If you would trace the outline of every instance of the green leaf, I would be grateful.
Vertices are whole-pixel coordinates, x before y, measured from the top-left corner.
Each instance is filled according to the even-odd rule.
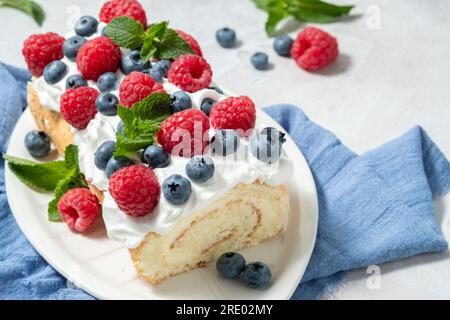
[[[269,4],[272,1],[270,0],[252,0],[253,4],[254,2],[256,6],[260,9],[266,11],[268,10]]]
[[[156,141],[156,135],[162,122],[171,114],[170,101],[170,96],[165,93],[153,93],[153,94],[136,103],[130,108],[119,106],[118,110],[118,114],[123,122],[123,135],[117,132],[117,138],[114,157],[118,157],[127,156],[131,153],[135,152],[144,148]]]
[[[132,49],[134,49],[142,45],[145,34],[142,24],[135,20],[129,17],[125,16],[121,16],[114,19],[105,27],[105,34],[116,44],[121,47]]]
[[[281,21],[289,15],[286,9],[285,3],[281,1],[269,1],[267,5],[268,18],[265,26],[266,32],[269,36],[273,36],[275,34],[276,28],[276,27],[280,21]]]
[[[144,44],[140,52],[141,58],[144,62],[148,61],[151,58],[157,58],[158,53],[159,49],[159,45],[164,35],[168,28],[168,21],[164,21],[159,23],[149,26],[145,33],[144,40]]]
[[[60,180],[64,178],[68,173],[66,165],[64,161],[58,161],[43,163],[22,159],[4,154],[2,155],[7,162],[10,169],[23,183],[32,188],[42,191],[53,191]]]
[[[158,47],[158,53],[156,58],[164,59],[169,60],[175,59],[179,56],[183,54],[192,54],[195,52],[191,48],[188,43],[181,38],[177,32],[171,29],[167,29]]]
[[[40,27],[45,19],[45,14],[41,6],[35,2],[30,0],[0,0],[0,7],[8,7],[16,9],[21,11],[27,14],[33,18]]]

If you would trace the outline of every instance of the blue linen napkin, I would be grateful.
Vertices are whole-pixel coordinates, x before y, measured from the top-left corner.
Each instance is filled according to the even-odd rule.
[[[450,183],[450,163],[420,127],[414,128],[401,137],[360,157],[341,144],[334,135],[310,121],[299,108],[289,105],[278,105],[267,108],[267,112],[289,132],[305,156],[312,170],[318,190],[319,204],[319,226],[317,242],[309,265],[301,284],[294,294],[292,299],[309,298],[318,298],[324,291],[337,284],[345,275],[345,270],[398,259],[421,253],[446,250],[447,244],[436,226],[431,197],[445,193]],[[15,222],[7,202],[4,185],[4,161],[0,158],[0,244],[0,299],[91,299],[89,295],[80,290],[68,287],[65,279],[46,263],[32,247],[21,232]],[[24,71],[0,63],[0,149],[4,151],[11,132],[26,103],[25,88],[29,75]]]

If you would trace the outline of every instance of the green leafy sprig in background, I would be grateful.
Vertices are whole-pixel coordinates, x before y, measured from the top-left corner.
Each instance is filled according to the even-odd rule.
[[[45,14],[41,6],[35,2],[30,0],[0,0],[0,7],[8,7],[16,9],[21,11],[27,14],[33,18],[39,26],[41,26],[45,19]]]

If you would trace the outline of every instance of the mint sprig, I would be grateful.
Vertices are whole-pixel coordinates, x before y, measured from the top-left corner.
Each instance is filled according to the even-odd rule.
[[[78,158],[78,148],[74,145],[68,145],[65,150],[65,159],[51,162],[42,163],[19,158],[3,154],[3,158],[7,161],[10,169],[23,183],[32,188],[41,191],[49,191],[55,193],[55,198],[48,204],[48,220],[56,222],[62,221],[60,214],[57,209],[57,204],[60,198],[69,190],[74,188],[83,187],[87,188],[88,186],[84,178],[79,169]]]
[[[113,19],[105,28],[105,34],[116,44],[121,47],[132,49],[141,48],[141,59],[145,62],[152,58],[157,59],[165,59],[169,60],[176,59],[179,55],[193,53],[188,43],[181,38],[175,30],[168,28],[168,22],[166,21],[151,25],[145,31],[140,23],[129,17],[124,16]]]
[[[42,24],[45,19],[45,14],[41,6],[34,1],[28,0],[0,0],[0,7],[8,7],[16,9],[21,11],[32,17],[39,26],[43,25]]]
[[[156,135],[162,122],[171,115],[170,96],[165,93],[154,93],[142,100],[136,103],[130,108],[119,106],[118,110],[118,114],[123,122],[123,134],[117,133],[114,157],[128,156],[130,154],[146,147],[156,141]]]
[[[276,34],[276,27],[278,23],[289,16],[291,16],[300,21],[308,22],[323,23],[331,22],[343,16],[348,15],[353,7],[352,5],[346,5],[340,6],[318,0],[252,0],[258,8],[267,12],[268,16],[265,27],[266,31],[269,36],[272,36]]]

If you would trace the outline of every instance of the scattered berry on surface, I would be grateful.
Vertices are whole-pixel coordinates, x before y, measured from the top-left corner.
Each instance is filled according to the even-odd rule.
[[[225,27],[218,30],[217,30],[216,34],[216,38],[219,44],[224,48],[231,48],[235,45],[236,39],[236,35],[235,31],[227,27]]]
[[[240,96],[238,97],[231,97],[217,103],[211,110],[210,117],[211,126],[216,129],[229,129],[240,130],[239,135],[244,135],[245,136],[250,134],[249,129],[254,128],[256,117],[256,109],[252,100],[246,96]]]
[[[128,16],[140,22],[145,29],[147,26],[147,19],[146,14],[144,10],[139,2],[135,0],[113,0],[105,2],[101,9],[99,16],[100,21],[108,23],[112,20],[117,17],[124,16]]]
[[[281,35],[276,37],[273,43],[273,47],[276,53],[281,56],[288,57],[290,56],[290,53],[293,42],[293,40],[290,36],[286,35]]]
[[[68,76],[66,80],[66,90],[69,89],[73,89],[84,86],[88,86],[88,84],[86,80],[82,75],[78,74],[75,74]]]
[[[240,254],[236,252],[229,252],[222,254],[219,258],[216,263],[216,269],[219,274],[224,277],[230,279],[236,278],[244,271],[246,264],[245,258]]]
[[[235,130],[229,129],[224,130],[218,130],[214,135],[211,141],[212,147],[213,152],[217,155],[224,156],[235,153],[239,149],[240,141],[239,136]]]
[[[32,130],[26,134],[24,141],[26,148],[31,155],[35,157],[40,158],[45,156],[49,154],[50,148],[50,140],[48,136],[45,132],[36,130]]]
[[[113,141],[105,141],[98,147],[94,155],[94,163],[97,168],[101,170],[105,170],[108,162],[112,157],[114,152],[115,146],[115,142]]]
[[[265,53],[261,52],[257,52],[251,56],[251,62],[255,69],[260,70],[264,70],[267,68],[268,64],[268,55]]]
[[[71,61],[75,61],[79,50],[83,44],[87,41],[84,37],[76,35],[65,40],[63,46],[63,52],[66,57]]]
[[[98,24],[98,20],[91,16],[86,15],[88,16],[83,16],[79,18],[75,24],[75,33],[80,36],[88,37],[94,34],[97,30]]]
[[[270,268],[265,264],[261,262],[253,262],[246,265],[242,275],[242,280],[244,284],[251,288],[261,288],[267,285],[271,280],[272,276]]]
[[[86,128],[90,121],[94,118],[97,111],[95,104],[96,99],[99,95],[99,92],[93,88],[84,86],[73,89],[69,89],[62,94],[60,100],[60,111],[62,118],[75,128],[80,130]]]
[[[129,74],[125,77],[120,85],[119,90],[119,95],[120,101],[123,105],[131,108],[133,104],[141,100],[155,92],[165,92],[165,91],[161,84],[157,82],[155,82],[151,76],[147,74],[135,71]]]
[[[181,30],[177,29],[175,30],[183,40],[187,42],[194,53],[200,56],[203,56],[201,48],[198,42],[194,37],[189,34],[188,34]]]
[[[178,57],[172,64],[168,72],[168,78],[169,82],[186,91],[192,93],[208,87],[210,85],[212,76],[212,71],[210,66],[204,58],[197,55],[190,54],[186,54]]]
[[[170,95],[171,103],[171,105],[173,113],[179,112],[184,110],[189,109],[192,107],[192,102],[190,96],[184,91],[176,91]]]
[[[97,81],[97,85],[100,91],[103,92],[112,91],[116,89],[117,85],[117,78],[115,73],[113,72],[107,72],[103,74],[98,77]]]
[[[213,177],[214,173],[214,164],[212,158],[208,156],[196,155],[191,158],[186,165],[186,168],[185,168],[187,176],[193,181],[199,183],[203,183],[209,180]]]
[[[147,164],[150,168],[154,169],[155,168],[161,168],[165,167],[169,164],[170,160],[170,156],[162,147],[154,145],[150,145],[143,151],[141,159],[143,163]]]
[[[49,63],[44,69],[44,74],[43,72],[44,80],[49,84],[54,84],[60,81],[65,75],[67,71],[67,67],[65,63],[59,60]]]
[[[180,205],[186,203],[190,196],[191,192],[191,184],[189,180],[183,176],[178,174],[175,174],[168,177],[163,183],[162,187],[164,196],[169,203],[176,205]]]

